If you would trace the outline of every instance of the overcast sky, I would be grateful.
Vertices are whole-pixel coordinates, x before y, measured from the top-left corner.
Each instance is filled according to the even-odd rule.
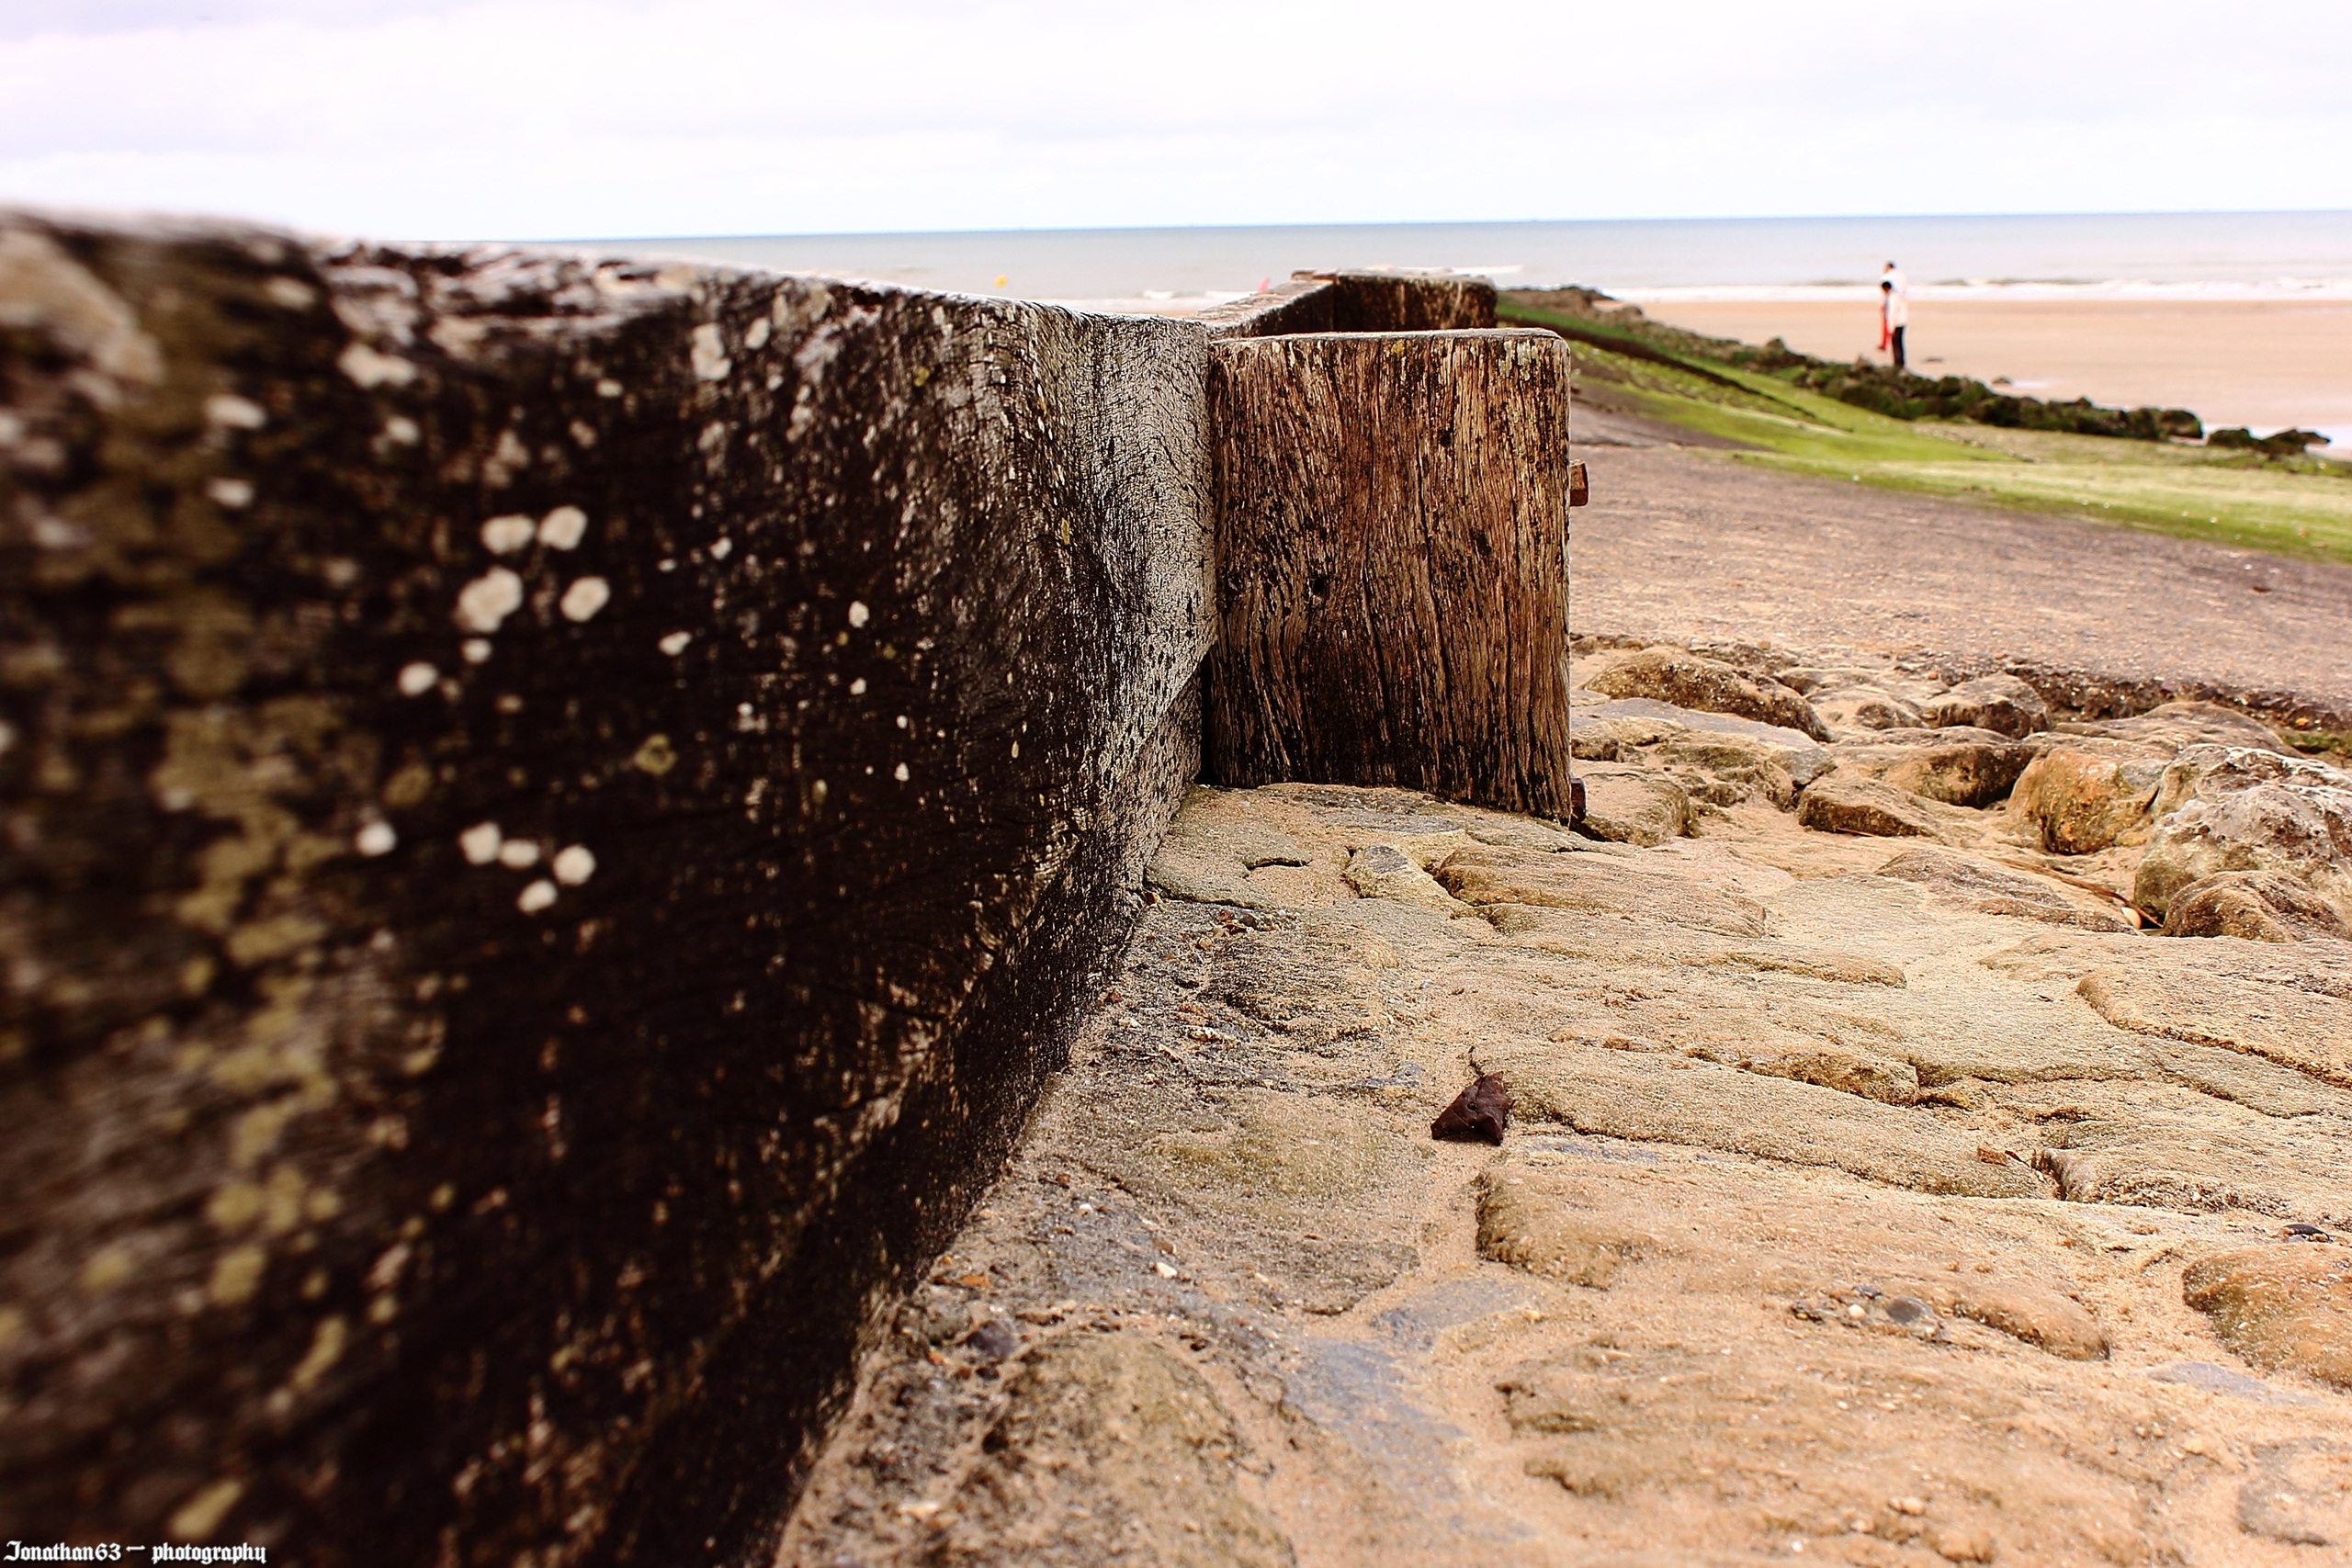
[[[2352,4],[2288,0],[2241,12],[2201,0],[1953,0],[1929,5],[1690,0],[1484,5],[1199,1],[1186,7],[1026,0],[808,5],[800,0],[0,0],[0,200],[247,215],[333,231],[414,238],[543,238],[1076,226],[1671,216],[2352,209]]]

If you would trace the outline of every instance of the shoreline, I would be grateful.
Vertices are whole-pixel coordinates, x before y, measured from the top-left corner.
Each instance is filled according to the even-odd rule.
[[[2291,426],[2319,430],[2332,438],[2331,457],[2352,451],[2352,299],[2159,299],[2110,297],[2058,299],[1968,298],[1952,291],[1914,288],[1909,335],[1911,368],[1922,374],[1966,376],[2048,400],[2086,397],[2104,405],[2188,408],[2211,430],[2243,425],[2263,432]],[[1826,359],[1886,361],[1877,349],[1877,315],[1866,299],[1644,299],[1638,301],[1649,318],[1690,331],[1757,344],[1780,336],[1791,348]]]

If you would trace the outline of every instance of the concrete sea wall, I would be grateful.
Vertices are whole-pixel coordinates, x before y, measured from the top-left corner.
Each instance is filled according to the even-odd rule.
[[[748,1562],[765,1550],[878,1313],[949,1235],[1010,1143],[1136,914],[1143,863],[1200,765],[1200,669],[1216,625],[1207,370],[1214,338],[1260,332],[1490,326],[1484,285],[1316,277],[1197,323],[655,264],[317,244],[242,229],[104,226],[0,216],[0,1517],[24,1539],[253,1540],[310,1563]]]

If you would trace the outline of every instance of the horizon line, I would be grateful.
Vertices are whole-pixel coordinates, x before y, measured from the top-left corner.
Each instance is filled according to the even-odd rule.
[[[803,240],[1110,233],[1159,233],[1305,230],[1557,226],[1578,225],[1826,222],[2162,218],[2312,217],[2352,217],[2352,207],[2297,208],[1909,212],[1905,213],[1815,213],[1445,220],[1355,220],[1284,222],[1059,225],[1026,225],[995,228],[900,228],[825,231],[742,231],[727,232],[606,233],[441,240],[431,243],[565,244],[656,240]]]

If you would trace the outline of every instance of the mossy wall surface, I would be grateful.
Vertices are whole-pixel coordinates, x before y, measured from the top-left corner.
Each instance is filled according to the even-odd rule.
[[[0,218],[0,1517],[24,1539],[253,1540],[309,1564],[746,1561],[761,1554],[876,1307],[936,1249],[1010,1140],[1133,913],[1140,867],[1198,761],[1197,671],[1213,614],[1202,326],[778,277],[508,254],[322,248],[254,231],[108,230]]]

